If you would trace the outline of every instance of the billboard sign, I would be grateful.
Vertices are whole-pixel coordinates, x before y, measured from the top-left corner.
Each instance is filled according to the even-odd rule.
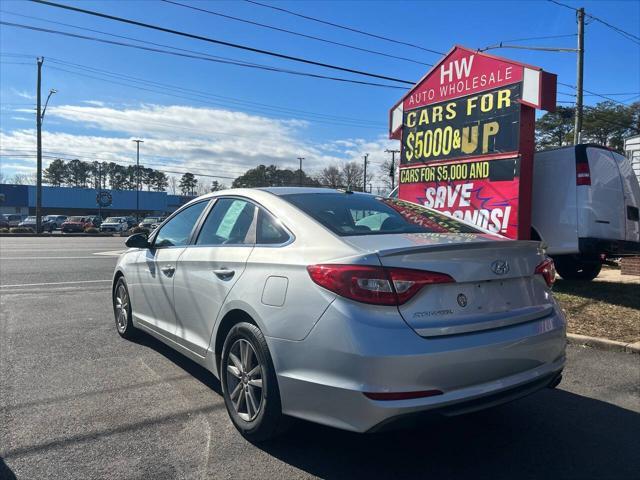
[[[390,110],[390,137],[401,140],[401,152],[399,198],[431,207],[495,232],[513,238],[529,238],[533,165],[535,108],[554,109],[556,77],[537,68],[456,46]]]

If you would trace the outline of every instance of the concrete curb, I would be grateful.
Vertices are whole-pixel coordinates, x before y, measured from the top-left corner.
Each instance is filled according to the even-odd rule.
[[[638,342],[630,343],[617,341],[601,338],[568,333],[567,336],[568,343],[578,345],[587,346],[604,350],[613,351],[617,351],[635,354],[640,354],[640,341]]]

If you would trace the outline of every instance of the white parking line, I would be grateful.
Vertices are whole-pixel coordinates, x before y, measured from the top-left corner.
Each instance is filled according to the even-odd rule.
[[[85,280],[79,281],[57,282],[36,283],[26,284],[0,285],[0,288],[20,287],[37,286],[57,285],[76,284],[108,282],[113,281],[110,279],[106,279],[104,280]]]
[[[126,252],[128,250],[117,250],[113,251],[95,252],[94,251],[93,255],[108,256],[120,256],[121,254]]]
[[[75,259],[98,259],[101,257],[91,256],[66,256],[62,257],[54,256],[42,256],[38,257],[30,256],[28,257],[0,257],[0,260],[6,261],[11,260],[52,260]]]

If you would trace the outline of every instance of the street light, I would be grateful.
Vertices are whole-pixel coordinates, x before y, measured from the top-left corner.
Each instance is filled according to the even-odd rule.
[[[54,88],[50,89],[50,90],[46,100],[45,103],[43,110],[41,114],[41,123],[44,119],[44,118],[47,106],[52,95],[58,93],[57,89],[52,89]]]
[[[136,222],[139,223],[139,191],[140,186],[139,163],[139,159],[140,143],[144,143],[144,141],[139,139],[133,139],[132,141],[136,143],[136,148],[137,152],[136,159]]]

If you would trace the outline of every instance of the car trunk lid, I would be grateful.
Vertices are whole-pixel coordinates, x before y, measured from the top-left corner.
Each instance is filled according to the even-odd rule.
[[[409,269],[443,273],[453,278],[455,282],[426,285],[411,299],[398,307],[400,313],[409,326],[422,336],[431,337],[468,333],[507,326],[534,320],[547,316],[553,311],[553,299],[542,277],[534,273],[536,268],[545,258],[539,242],[509,240],[490,235],[476,234],[409,234],[390,239],[390,235],[378,236],[378,248],[374,247],[376,236],[349,237],[348,241],[365,249],[375,251],[384,267]]]

